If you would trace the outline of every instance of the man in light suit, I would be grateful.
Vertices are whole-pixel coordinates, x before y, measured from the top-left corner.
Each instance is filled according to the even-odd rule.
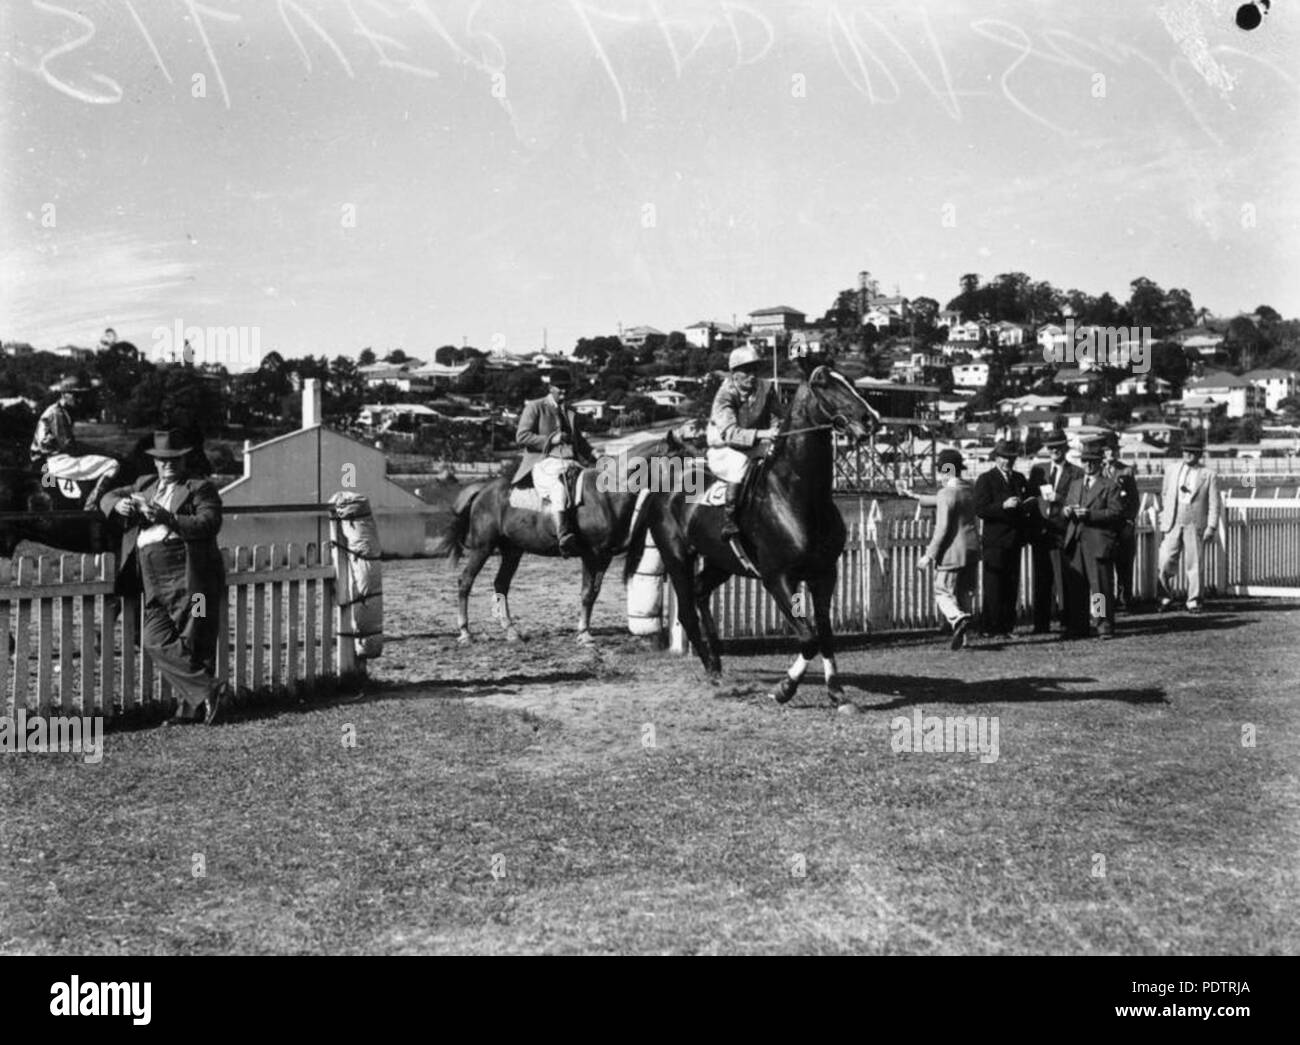
[[[566,476],[570,470],[594,463],[595,455],[579,428],[577,412],[563,406],[573,379],[566,368],[554,367],[548,379],[549,395],[527,402],[521,414],[515,441],[525,452],[511,484],[517,485],[530,475],[539,494],[548,499],[556,524],[559,549],[562,555],[573,555],[577,550],[577,538],[572,524]]]
[[[922,570],[931,563],[935,564],[934,594],[936,606],[952,628],[951,649],[958,650],[966,645],[979,561],[979,544],[972,484],[963,478],[964,464],[960,450],[946,449],[938,453],[937,464],[944,483],[934,498],[918,497],[923,505],[933,501],[936,508],[936,519],[932,538],[917,566]]]
[[[1162,536],[1159,552],[1160,612],[1166,611],[1172,604],[1171,586],[1180,556],[1185,554],[1188,585],[1186,606],[1190,613],[1201,612],[1202,581],[1200,556],[1203,540],[1214,536],[1219,522],[1220,500],[1216,476],[1201,463],[1205,444],[1200,434],[1191,434],[1183,442],[1183,462],[1165,470],[1158,527]]]
[[[1067,605],[1084,605],[1103,640],[1113,637],[1115,609],[1113,564],[1118,542],[1117,531],[1123,521],[1123,504],[1119,488],[1101,474],[1103,455],[1099,445],[1090,442],[1081,453],[1085,473],[1071,481],[1063,511],[1068,521],[1062,551],[1068,556],[1066,581]],[[1072,619],[1067,624],[1066,637],[1086,637],[1089,633],[1088,623]]]
[[[153,448],[145,452],[154,458],[157,475],[140,477],[134,484],[107,492],[101,506],[105,514],[116,514],[128,525],[121,548],[121,588],[144,592],[142,644],[178,696],[178,708],[170,724],[216,721],[228,687],[215,678],[216,646],[219,633],[221,605],[226,596],[224,560],[215,540],[222,523],[222,504],[215,486],[206,479],[188,477],[186,459],[193,448],[180,430],[156,431]]]
[[[1038,494],[1037,513],[1032,540],[1034,571],[1033,599],[1034,605],[1034,634],[1050,634],[1053,619],[1078,622],[1082,616],[1082,606],[1066,604],[1066,557],[1061,549],[1068,523],[1063,511],[1070,484],[1084,474],[1082,469],[1067,460],[1068,439],[1064,432],[1057,428],[1043,444],[1051,457],[1046,465],[1034,465],[1029,475],[1029,489]]]

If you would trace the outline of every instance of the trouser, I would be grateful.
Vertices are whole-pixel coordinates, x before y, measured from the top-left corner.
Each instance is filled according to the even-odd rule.
[[[1053,619],[1065,621],[1065,558],[1057,540],[1043,539],[1033,545],[1034,580],[1033,587],[1033,619],[1035,631],[1049,631]]]
[[[1071,547],[1062,549],[1063,580],[1062,597],[1062,622],[1065,633],[1071,635],[1085,635],[1089,634],[1090,616],[1089,598],[1091,589],[1088,570],[1084,562],[1081,544],[1076,541]],[[1107,602],[1113,605],[1113,600],[1109,594],[1113,589],[1107,588]]]
[[[1178,524],[1163,536],[1159,550],[1159,572],[1162,592],[1166,598],[1171,594],[1171,583],[1176,573],[1180,555],[1185,555],[1185,569],[1187,577],[1187,602],[1189,606],[1199,604],[1202,592],[1201,555],[1202,533],[1194,524]]]
[[[1085,553],[1081,541],[1074,546],[1070,562],[1070,585],[1079,603],[1076,612],[1082,621],[1077,633],[1086,632],[1089,618],[1113,627],[1115,615],[1115,578],[1113,561],[1109,558],[1100,558]]]
[[[558,534],[563,535],[571,531],[566,514],[569,508],[569,492],[565,478],[567,471],[577,463],[571,458],[548,457],[538,462],[532,470],[535,487],[540,495],[548,499]]]
[[[951,568],[940,567],[936,569],[934,581],[934,595],[937,608],[951,626],[964,617],[969,616],[977,577],[978,562],[973,560],[961,567]]]
[[[1014,631],[1016,620],[1016,610],[1020,573],[1020,548],[985,548],[982,552],[983,603],[982,610],[983,629],[989,634],[1008,634]]]
[[[186,555],[184,542],[164,542],[145,546],[138,550],[144,593],[142,644],[165,679],[170,683],[182,708],[190,715],[211,696],[216,687],[215,659],[220,607],[214,599],[209,605],[205,594],[202,617],[196,615],[197,604],[186,584]]]
[[[1136,554],[1136,537],[1134,522],[1126,522],[1119,532],[1114,561],[1114,568],[1116,584],[1116,598],[1128,606],[1133,602],[1133,571]]]

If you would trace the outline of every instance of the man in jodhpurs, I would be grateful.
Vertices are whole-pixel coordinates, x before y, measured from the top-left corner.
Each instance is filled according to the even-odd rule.
[[[569,470],[594,463],[595,454],[578,427],[578,414],[564,405],[573,378],[566,368],[554,367],[548,377],[549,391],[547,396],[527,402],[521,414],[516,435],[517,443],[525,452],[511,484],[518,485],[531,474],[536,491],[547,500],[556,523],[558,546],[562,555],[568,556],[577,553],[578,543],[573,523],[566,477]]]
[[[740,490],[750,465],[750,456],[761,441],[773,439],[779,430],[772,424],[777,412],[776,390],[760,380],[757,373],[766,365],[753,347],[743,346],[732,350],[729,359],[729,374],[723,380],[715,396],[706,432],[707,442],[706,458],[709,469],[727,483],[723,526],[720,534],[724,540],[731,540],[739,534],[736,518],[736,508]]]

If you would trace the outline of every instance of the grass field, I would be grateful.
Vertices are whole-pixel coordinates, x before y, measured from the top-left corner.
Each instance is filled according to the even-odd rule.
[[[480,643],[466,650],[455,645],[453,586],[446,562],[386,563],[387,647],[365,694],[349,702],[248,711],[220,727],[109,733],[101,765],[83,765],[76,755],[0,755],[0,953],[445,952],[1296,953],[1300,887],[1299,605],[1256,600],[1213,604],[1208,614],[1122,617],[1116,641],[1060,644],[1031,638],[954,653],[932,635],[851,643],[839,663],[862,714],[843,718],[828,708],[814,667],[793,706],[780,709],[763,696],[793,651],[732,650],[725,689],[710,691],[694,662],[657,652],[622,632],[622,586],[611,580],[597,610],[600,646],[581,650],[570,639],[577,579],[572,565],[525,559],[511,603],[532,635],[526,644],[505,645],[489,618],[490,571],[473,603]],[[890,722],[923,714],[997,716],[1000,748],[995,763],[969,753],[895,753]]]

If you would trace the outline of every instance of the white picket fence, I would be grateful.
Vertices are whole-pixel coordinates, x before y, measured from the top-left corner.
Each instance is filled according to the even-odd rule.
[[[140,646],[141,599],[114,595],[115,556],[62,554],[0,560],[0,641],[9,651],[0,657],[0,704],[6,713],[102,715],[109,718],[143,709],[165,708],[173,702],[170,689]],[[217,647],[217,676],[230,682],[238,699],[258,692],[293,692],[362,670],[353,640],[339,624],[350,592],[349,575],[335,537],[334,554],[323,560],[316,544],[223,549],[229,579]]]
[[[933,515],[884,521],[878,504],[872,501],[849,526],[848,541],[839,561],[831,618],[836,634],[847,635],[938,627],[940,619],[933,600],[933,570],[915,568],[933,534]],[[1300,500],[1233,498],[1225,500],[1219,532],[1202,547],[1202,579],[1208,594],[1257,595],[1300,597]],[[727,639],[790,635],[794,632],[758,579],[733,576],[715,592],[710,603],[720,637]],[[1147,495],[1137,523],[1132,592],[1138,601],[1156,599],[1160,535],[1154,523],[1159,498]],[[677,621],[677,604],[672,587],[665,577],[662,624],[668,631],[670,649],[681,654],[689,651],[685,633]],[[1022,556],[1017,612],[1020,622],[1031,623],[1034,570],[1032,548],[1025,547]],[[1186,567],[1181,561],[1172,588],[1175,594],[1186,593]],[[811,600],[803,589],[798,597],[805,614],[811,616]],[[974,596],[977,610],[982,604],[982,581]]]

